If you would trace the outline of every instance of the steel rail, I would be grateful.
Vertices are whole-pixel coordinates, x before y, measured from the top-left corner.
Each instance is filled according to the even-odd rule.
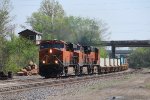
[[[128,74],[133,74],[131,73],[135,72],[135,70],[131,70],[130,68],[130,70],[119,72],[112,73],[99,75],[92,76],[80,77],[72,78],[60,79],[52,81],[40,82],[35,82],[27,84],[25,84],[17,86],[13,86],[0,88],[0,94],[11,93],[23,91],[25,91],[38,88],[46,87],[46,86],[50,87],[55,86],[59,86],[69,84],[73,84],[81,82],[89,81],[97,79],[106,78],[112,76],[110,77],[115,77]]]

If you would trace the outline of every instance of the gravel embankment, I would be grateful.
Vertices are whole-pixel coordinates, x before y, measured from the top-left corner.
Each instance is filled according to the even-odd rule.
[[[49,86],[45,87],[42,87],[34,89],[29,89],[25,91],[22,91],[11,93],[0,94],[0,100],[58,100],[58,97],[60,100],[64,100],[66,99],[62,99],[61,96],[65,96],[64,97],[69,95],[70,96],[77,95],[81,95],[79,94],[85,93],[90,90],[95,88],[100,85],[101,88],[106,87],[108,87],[114,85],[119,81],[121,82],[122,79],[125,79],[129,76],[127,75],[123,76],[111,77],[104,78],[106,77],[101,78],[101,79],[89,81],[83,82],[72,84],[67,84],[62,86],[48,87]],[[104,83],[108,82],[107,83],[107,84]],[[57,97],[57,98],[54,97],[58,96]],[[113,82],[112,80],[113,78]]]

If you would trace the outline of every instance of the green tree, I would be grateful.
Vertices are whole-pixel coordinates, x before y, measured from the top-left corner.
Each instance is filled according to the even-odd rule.
[[[102,34],[105,34],[105,30],[104,32],[103,29],[104,27],[97,21],[93,19],[79,17],[75,17],[71,16],[69,17],[59,18],[55,19],[55,23],[53,27],[55,28],[52,28],[51,22],[51,18],[49,16],[43,15],[44,14],[37,12],[39,13],[33,13],[31,17],[29,19],[28,17],[28,22],[34,30],[38,31],[43,33],[43,39],[54,39],[54,38],[63,40],[70,41],[77,43],[84,44],[95,43],[101,41],[102,37]]]
[[[52,18],[63,17],[64,17],[65,13],[62,7],[59,3],[58,1],[52,0],[43,0],[40,7],[39,12],[41,12],[43,14],[48,16]]]
[[[51,18],[48,16],[41,14],[43,13],[36,12],[38,13],[33,13],[31,17],[29,18],[28,19],[27,23],[29,23],[31,27],[35,30],[40,32],[43,33],[43,37],[41,38],[46,39],[51,39],[52,37],[52,25],[50,24],[51,22]]]
[[[138,48],[133,51],[129,57],[129,63],[130,67],[135,67],[133,68],[140,67],[150,67],[150,48],[146,47],[148,48]]]
[[[65,13],[62,7],[58,2],[54,2],[54,0],[44,0],[41,4],[40,8],[38,12],[34,12],[27,20],[27,22],[33,29],[42,33],[43,33],[43,37],[41,37],[45,40],[46,39],[56,39],[68,41],[85,45],[92,45],[97,43],[101,41],[103,36],[107,33],[107,29],[106,25],[103,24],[102,21],[98,21],[94,19],[80,17],[70,16],[65,16]]]
[[[103,58],[107,58],[108,54],[105,48],[103,47],[101,47],[100,50],[100,57]]]
[[[6,59],[6,53],[8,52],[5,51],[6,45],[6,41],[7,43],[6,39],[1,36],[0,37],[0,69],[1,71],[3,66],[4,66]]]
[[[7,40],[6,39],[7,36],[12,36],[12,34],[11,34],[13,29],[14,28],[10,26],[12,26],[11,23],[12,18],[10,16],[10,12],[12,7],[10,3],[10,0],[0,0],[0,69],[2,69],[2,65],[3,67],[6,60],[6,56],[7,52],[5,51],[6,45]]]
[[[5,65],[6,66],[2,69],[5,71],[11,71],[16,72],[21,68],[26,67],[30,60],[31,60],[37,63],[38,63],[38,47],[33,44],[33,42],[25,39],[23,38],[17,37],[15,36],[11,41],[7,41],[6,47],[5,50],[7,52],[6,59],[7,57]]]
[[[0,0],[0,70],[6,71],[11,71],[15,72],[19,70],[20,68],[24,67],[28,64],[29,60],[33,60],[34,62],[38,63],[38,47],[34,46],[36,45],[32,43],[32,42],[16,36],[13,34],[14,26],[11,24],[12,18],[10,15],[10,12],[12,7],[10,1],[11,0]],[[9,41],[8,38],[8,37],[10,37]]]
[[[10,24],[10,23],[12,19],[10,16],[10,12],[11,10],[10,9],[12,8],[10,2],[10,0],[0,0],[0,35],[1,37],[5,37],[11,33],[12,28]]]
[[[58,31],[62,25],[65,14],[65,13],[62,7],[57,1],[53,0],[43,0],[43,2],[41,4],[40,8],[38,12],[34,12],[31,17],[30,16],[27,20],[27,24],[28,22],[30,26],[35,30],[43,33],[44,35],[43,34],[43,39],[53,39],[57,38],[58,34],[57,31],[58,33],[57,29]]]
[[[71,17],[68,17],[66,21],[64,21],[68,23],[68,26],[70,30],[69,32],[70,32],[72,37],[74,37],[73,40],[75,43],[79,43],[85,45],[91,45],[101,41],[102,39],[101,35],[102,36],[103,33],[104,35],[105,31],[102,31],[104,27],[101,25],[100,21],[96,21],[95,19],[84,18],[80,17],[69,16]]]

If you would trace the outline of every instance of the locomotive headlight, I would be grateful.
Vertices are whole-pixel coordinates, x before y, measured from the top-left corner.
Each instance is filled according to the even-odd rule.
[[[49,52],[52,53],[52,49],[50,49]]]
[[[58,62],[59,61],[55,60],[55,63],[58,64]]]
[[[45,64],[46,63],[43,59],[43,64]]]

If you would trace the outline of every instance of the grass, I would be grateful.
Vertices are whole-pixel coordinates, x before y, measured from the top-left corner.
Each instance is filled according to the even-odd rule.
[[[127,75],[123,76],[122,78],[122,75],[119,79],[115,78],[113,80],[113,78],[109,80],[103,80],[88,87],[87,86],[87,90],[91,91],[92,90],[100,90],[104,88],[108,88],[113,86],[117,86],[117,85],[122,83],[132,78],[134,76],[132,75]]]
[[[145,87],[145,88],[150,89],[150,78],[147,78],[144,83]]]

